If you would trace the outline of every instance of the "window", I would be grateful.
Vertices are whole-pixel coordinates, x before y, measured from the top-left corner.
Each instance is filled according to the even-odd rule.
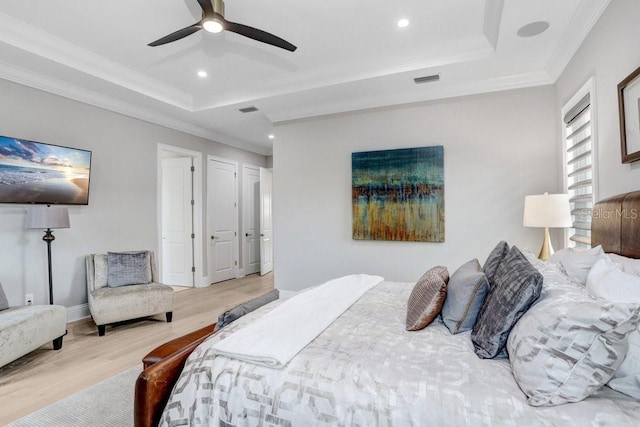
[[[594,197],[595,134],[592,120],[594,109],[592,99],[592,81],[590,81],[563,110],[564,135],[565,183],[565,189],[570,197],[573,225],[568,231],[567,240],[567,247],[586,248],[591,248],[591,222]]]

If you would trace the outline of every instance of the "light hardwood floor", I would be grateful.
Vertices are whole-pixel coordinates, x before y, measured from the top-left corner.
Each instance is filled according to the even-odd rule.
[[[253,275],[212,285],[205,288],[190,288],[176,292],[176,306],[172,323],[166,323],[163,315],[145,319],[121,323],[114,326],[107,326],[106,336],[99,337],[94,323],[90,318],[67,324],[68,334],[64,338],[61,351],[52,351],[52,345],[48,344],[0,369],[0,425],[4,425],[23,416],[128,369],[141,364],[142,357],[160,344],[212,323],[216,321],[219,314],[229,308],[267,292],[274,287],[272,273],[262,277]]]

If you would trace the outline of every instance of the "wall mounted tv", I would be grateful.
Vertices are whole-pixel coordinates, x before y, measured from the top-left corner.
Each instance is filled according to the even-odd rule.
[[[88,205],[91,159],[91,151],[2,136],[0,136],[0,203]]]

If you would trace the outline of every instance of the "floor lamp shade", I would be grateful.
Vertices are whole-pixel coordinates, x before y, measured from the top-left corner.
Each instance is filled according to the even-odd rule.
[[[563,228],[572,226],[572,221],[569,198],[568,194],[545,194],[541,195],[531,195],[525,197],[523,223],[524,227],[538,227],[545,228],[545,232],[543,244],[539,256],[540,259],[547,259],[553,252],[549,235],[548,228]]]
[[[69,208],[56,206],[39,206],[35,207],[32,207],[28,209],[26,220],[26,229],[53,229],[70,228],[68,209]]]
[[[50,304],[53,304],[53,287],[52,272],[51,249],[51,244],[55,239],[51,229],[70,228],[68,210],[66,207],[52,206],[39,206],[29,208],[26,219],[26,229],[46,229],[43,239],[47,244],[49,289],[49,298]]]

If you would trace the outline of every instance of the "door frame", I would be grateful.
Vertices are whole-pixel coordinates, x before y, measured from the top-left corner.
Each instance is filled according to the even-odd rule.
[[[195,268],[194,279],[194,286],[199,287],[208,286],[208,273],[205,275],[203,259],[203,229],[202,222],[203,214],[202,203],[203,199],[202,182],[202,153],[195,151],[160,143],[157,143],[157,150],[157,231],[156,248],[158,268],[158,273],[162,282],[162,264],[163,260],[162,243],[162,152],[168,152],[186,157],[191,157],[194,166],[193,183],[193,198],[194,202],[193,211],[193,230],[195,237],[193,242],[194,246],[193,255],[193,264]]]
[[[240,229],[240,242],[242,242],[242,247],[240,251],[241,255],[241,268],[239,272],[241,278],[249,274],[259,273],[259,265],[257,271],[251,272],[248,273],[246,268],[248,261],[248,245],[246,245],[246,240],[244,239],[247,227],[245,223],[245,214],[247,207],[245,204],[245,200],[247,196],[245,189],[245,169],[253,169],[257,171],[259,177],[260,166],[244,163],[246,164],[242,164],[241,202],[240,221],[241,226]],[[259,204],[257,208],[257,213],[259,216]],[[258,234],[259,232],[259,218],[258,221]]]
[[[239,214],[240,210],[239,201],[239,179],[238,175],[239,167],[239,162],[234,160],[212,155],[207,155],[207,189],[210,180],[210,169],[211,161],[217,161],[225,163],[234,164],[236,176],[235,183],[235,187],[233,192],[235,199],[236,209],[236,213],[234,216],[234,225],[236,232],[234,239],[234,253],[235,261],[233,267],[233,274],[235,278],[239,278],[240,274],[239,263],[240,259],[239,244]],[[206,196],[207,204],[207,219],[206,223],[207,237],[207,260],[208,280],[212,277],[211,269],[212,265],[210,261],[210,244],[208,238],[213,234],[210,225],[209,216],[213,210],[213,201],[210,195],[209,189],[208,188]]]

